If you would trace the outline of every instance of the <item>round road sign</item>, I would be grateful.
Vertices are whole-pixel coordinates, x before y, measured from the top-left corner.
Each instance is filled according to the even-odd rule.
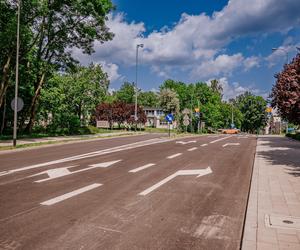
[[[188,126],[190,122],[188,121],[190,120],[184,120],[183,122],[184,126]]]
[[[17,112],[21,111],[22,110],[24,106],[24,102],[23,102],[22,98],[18,97],[17,100]],[[14,98],[11,103],[11,106],[12,110],[15,110],[15,98]]]

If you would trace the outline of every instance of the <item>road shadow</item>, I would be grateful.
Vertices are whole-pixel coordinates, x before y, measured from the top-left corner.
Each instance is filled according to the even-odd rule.
[[[279,137],[265,136],[267,137],[260,137],[259,142],[260,150],[256,153],[263,158],[275,167],[278,165],[285,165],[286,172],[296,177],[300,177],[300,142],[292,139]]]

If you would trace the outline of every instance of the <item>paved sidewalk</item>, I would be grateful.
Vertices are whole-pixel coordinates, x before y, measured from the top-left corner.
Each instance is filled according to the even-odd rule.
[[[246,219],[242,248],[244,250],[260,250],[291,249],[300,250],[300,142],[277,136],[261,136],[258,140],[249,200]]]
[[[136,134],[136,132],[126,131],[122,132],[114,132],[97,134],[85,135],[66,136],[48,137],[38,138],[18,139],[16,144],[20,145],[38,143],[55,141],[59,142],[68,141],[76,141],[84,139],[88,139],[99,138],[114,136],[127,135]],[[12,146],[12,140],[0,140],[0,148],[3,147]]]

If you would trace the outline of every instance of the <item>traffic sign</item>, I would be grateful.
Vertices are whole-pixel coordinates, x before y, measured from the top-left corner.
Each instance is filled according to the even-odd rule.
[[[200,109],[201,108],[196,108],[194,109],[196,113],[199,113]]]
[[[174,116],[171,114],[167,114],[169,115],[166,115],[165,119],[169,122],[172,122],[174,120]]]
[[[186,115],[182,118],[185,120],[189,120],[189,116],[187,115]]]
[[[272,107],[267,107],[266,110],[267,113],[271,113],[272,111]]]
[[[183,122],[184,126],[188,126],[190,124],[189,120],[184,120]]]
[[[23,99],[19,97],[17,99],[17,112],[21,111],[23,109],[24,105]],[[15,97],[11,102],[11,107],[13,111],[15,108]]]
[[[235,124],[233,123],[231,123],[231,128],[235,128]]]
[[[185,115],[190,113],[190,110],[186,108],[182,111],[183,115],[184,113]]]

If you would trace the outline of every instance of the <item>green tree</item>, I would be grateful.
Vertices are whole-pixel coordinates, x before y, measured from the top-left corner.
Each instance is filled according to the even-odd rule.
[[[116,100],[121,102],[130,103],[134,103],[135,101],[135,87],[134,83],[124,82],[123,84],[117,92],[116,90],[115,97],[116,95]]]
[[[222,86],[217,79],[213,79],[215,80],[211,80],[210,83],[211,85],[210,86],[212,90],[216,93],[217,93],[221,96],[222,96],[223,88]]]
[[[138,104],[144,107],[157,107],[159,103],[159,98],[157,93],[150,91],[146,91],[148,92],[141,92],[138,97]]]
[[[159,102],[160,106],[166,114],[170,113],[177,114],[179,111],[180,106],[179,101],[179,100],[175,91],[165,88],[167,89],[161,89],[159,95]]]

